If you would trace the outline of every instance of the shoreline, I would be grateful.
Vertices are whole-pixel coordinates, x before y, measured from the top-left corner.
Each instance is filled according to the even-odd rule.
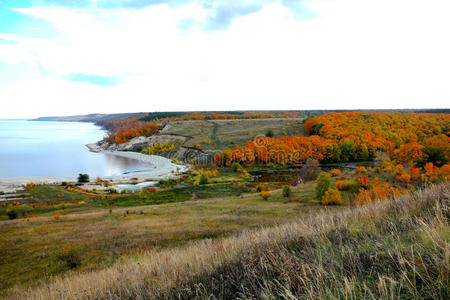
[[[113,155],[138,160],[147,164],[151,165],[154,169],[144,172],[118,175],[106,176],[100,177],[104,180],[108,180],[114,183],[119,183],[132,180],[141,181],[168,179],[171,178],[176,177],[180,174],[189,170],[189,167],[185,165],[178,165],[172,162],[171,160],[161,156],[153,155],[149,155],[133,152],[125,152],[104,150],[99,147],[89,147],[97,144],[88,144],[87,147],[92,151],[100,154]],[[50,184],[60,184],[63,182],[76,183],[78,178],[72,177],[38,176],[23,176],[21,177],[0,178],[0,192],[7,193],[14,193],[22,189],[22,185],[33,182],[37,184],[41,184],[45,183]],[[90,178],[90,182],[94,182],[96,178]]]

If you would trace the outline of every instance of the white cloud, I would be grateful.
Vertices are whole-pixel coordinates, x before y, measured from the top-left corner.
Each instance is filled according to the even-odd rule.
[[[0,62],[33,64],[45,71],[41,78],[24,78],[14,84],[0,85],[0,99],[9,105],[0,112],[0,117],[28,116],[83,113],[170,110],[294,109],[447,107],[450,96],[450,45],[449,36],[450,20],[446,14],[450,9],[449,1],[431,0],[315,0],[305,4],[317,17],[298,21],[287,8],[279,3],[268,3],[258,12],[236,19],[228,30],[203,33],[201,29],[209,14],[204,7],[193,3],[175,9],[162,4],[141,9],[121,9],[115,10],[59,8],[55,7],[20,9],[21,13],[50,22],[59,31],[58,35],[45,39],[14,38],[15,44],[0,44]],[[107,87],[65,80],[63,77],[72,73],[125,77],[125,83]],[[197,23],[186,31],[177,26],[182,19],[194,19]]]

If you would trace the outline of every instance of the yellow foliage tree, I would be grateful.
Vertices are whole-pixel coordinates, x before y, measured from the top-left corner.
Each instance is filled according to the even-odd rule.
[[[325,195],[322,199],[322,204],[325,205],[338,205],[342,203],[342,199],[340,194],[338,190],[330,188],[325,194]]]

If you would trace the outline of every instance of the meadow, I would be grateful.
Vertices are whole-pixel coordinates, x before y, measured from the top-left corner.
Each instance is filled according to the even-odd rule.
[[[254,187],[239,186],[238,183],[219,183],[200,186],[174,188],[153,193],[120,194],[104,197],[94,194],[90,195],[74,188],[67,192],[67,187],[46,185],[31,187],[30,192],[34,197],[30,204],[23,200],[20,205],[12,207],[8,206],[0,207],[0,214],[3,220],[0,224],[0,286],[3,291],[17,284],[25,286],[48,280],[59,274],[102,269],[123,258],[139,256],[147,250],[178,246],[193,240],[217,238],[230,235],[245,229],[264,227],[282,223],[287,220],[307,215],[314,210],[323,208],[314,200],[313,183],[298,186],[292,190],[293,201],[283,198],[280,190],[275,190],[267,201],[255,193]],[[76,267],[70,268],[60,254],[68,247],[75,252],[79,261]],[[18,219],[8,221],[5,211],[14,208],[18,214]],[[57,196],[64,194],[64,198]]]
[[[103,270],[83,273],[72,273],[43,282],[39,287],[30,289],[15,289],[8,295],[12,298],[59,299],[71,299],[79,297],[90,299],[156,299],[160,298],[179,299],[231,299],[235,298],[294,299],[399,299],[447,299],[450,295],[449,274],[450,240],[448,223],[450,186],[447,182],[388,201],[379,201],[355,208],[313,213],[306,217],[296,218],[284,224],[272,227],[245,231],[239,234],[213,240],[205,239],[177,247],[145,252],[138,256],[129,257]]]

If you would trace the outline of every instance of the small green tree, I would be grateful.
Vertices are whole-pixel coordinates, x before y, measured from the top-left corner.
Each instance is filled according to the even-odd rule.
[[[79,174],[78,178],[78,182],[80,183],[84,183],[89,182],[89,175],[87,174]]]
[[[267,131],[265,135],[267,137],[273,137],[274,135],[273,131],[270,129],[268,130]]]
[[[284,185],[282,189],[282,191],[283,197],[287,197],[286,198],[290,196],[291,194],[291,190],[289,186],[288,185]]]
[[[207,184],[208,184],[209,180],[209,178],[207,174],[205,173],[207,172],[202,172],[200,175],[199,183],[200,185]]]
[[[331,184],[331,178],[329,173],[325,172],[321,172],[318,177],[316,181],[315,193],[316,199],[321,201],[324,196],[329,189]]]
[[[231,166],[231,168],[233,172],[237,172],[238,170],[242,168],[242,167],[239,163],[235,162],[233,162]]]
[[[365,161],[369,160],[369,152],[367,147],[364,143],[363,145],[359,145],[357,148],[357,159],[361,161]]]
[[[355,156],[356,146],[353,140],[346,140],[348,141],[344,141],[341,146],[341,158],[343,162],[352,161],[356,160],[355,159]]]

